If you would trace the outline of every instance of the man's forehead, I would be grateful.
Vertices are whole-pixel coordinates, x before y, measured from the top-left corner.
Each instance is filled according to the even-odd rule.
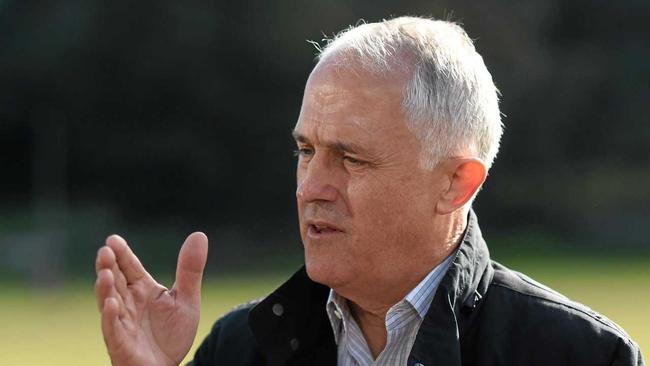
[[[406,127],[404,121],[397,116],[393,118],[386,118],[390,113],[379,115],[370,111],[365,111],[357,108],[344,110],[347,113],[327,113],[320,110],[314,105],[307,110],[303,109],[292,134],[296,141],[316,146],[320,145],[333,147],[344,145],[355,148],[343,149],[347,151],[371,153],[377,149],[386,148],[385,144],[390,142],[396,135],[401,135]]]
[[[363,97],[364,96],[375,96],[378,94],[384,94],[386,95],[397,94],[401,95],[404,87],[409,78],[409,74],[400,69],[390,69],[379,72],[368,69],[357,62],[353,61],[345,62],[341,63],[336,61],[336,56],[330,57],[325,60],[321,60],[312,71],[309,76],[306,87],[312,91],[313,96],[328,97],[344,96],[348,93]]]
[[[376,112],[377,103],[380,99],[386,101],[390,98],[396,98],[395,102],[399,103],[401,96],[395,96],[391,94],[392,90],[387,86],[376,83],[359,82],[357,83],[352,79],[345,79],[333,78],[311,81],[307,85],[303,100],[302,111],[311,117],[317,119],[327,119],[329,115],[340,113],[344,114],[352,119],[359,121],[364,119]]]
[[[355,145],[359,148],[365,147],[365,151],[381,149],[380,145],[384,145],[396,135],[400,135],[405,127],[402,111],[402,90],[399,83],[392,83],[385,79],[368,76],[364,77],[355,70],[330,67],[326,64],[317,66],[308,80],[299,118],[293,134],[297,141],[313,145],[340,146],[344,145],[348,147]]]
[[[306,117],[313,119],[317,124],[323,121],[328,121],[331,116],[338,114],[343,114],[350,119],[361,120],[368,118],[368,115],[372,113],[371,104],[367,103],[363,95],[341,88],[331,87],[324,90],[321,88],[309,90],[305,95],[301,109],[301,113]]]
[[[328,81],[306,89],[296,130],[319,130],[319,132],[336,133],[346,131],[343,133],[361,132],[368,134],[389,129],[397,122],[402,119],[401,93],[396,93],[390,86],[382,85],[374,85],[370,87],[366,85],[352,85],[348,82],[337,83]]]
[[[371,131],[367,120],[363,122],[352,118],[345,122],[338,121],[310,120],[300,120],[292,132],[292,135],[296,141],[311,144],[335,145],[341,143],[358,146],[360,150],[367,150],[366,146],[370,143],[373,137],[373,132],[376,133],[380,131]]]

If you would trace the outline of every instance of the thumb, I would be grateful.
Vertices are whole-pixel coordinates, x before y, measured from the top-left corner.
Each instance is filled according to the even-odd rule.
[[[208,248],[208,238],[204,233],[196,232],[189,235],[182,246],[179,254],[176,272],[176,280],[173,288],[181,300],[198,303],[200,300],[200,295],[202,278],[207,258]]]

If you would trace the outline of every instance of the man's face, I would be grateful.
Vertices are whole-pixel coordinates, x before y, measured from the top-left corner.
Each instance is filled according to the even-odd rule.
[[[358,69],[354,72],[321,62],[311,74],[306,86],[301,112],[294,131],[299,153],[297,168],[297,194],[300,228],[308,274],[313,280],[339,290],[351,290],[389,280],[421,261],[422,246],[430,246],[433,239],[432,228],[440,176],[419,167],[420,145],[414,134],[407,128],[401,106],[405,75],[398,75],[385,79],[378,79]]]

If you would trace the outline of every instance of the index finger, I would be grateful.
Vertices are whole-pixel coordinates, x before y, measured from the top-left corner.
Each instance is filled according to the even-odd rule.
[[[139,260],[132,251],[124,239],[118,235],[110,235],[106,240],[106,245],[111,248],[115,255],[118,266],[123,273],[126,279],[129,284],[137,281],[149,275],[146,271]]]

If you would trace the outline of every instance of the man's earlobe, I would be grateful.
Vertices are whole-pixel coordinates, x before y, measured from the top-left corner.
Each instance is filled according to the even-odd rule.
[[[463,206],[472,199],[485,180],[487,175],[487,169],[485,164],[482,160],[475,158],[463,158],[454,160],[447,171],[449,181],[449,185],[446,191],[442,192],[440,199],[437,204],[436,209],[437,213],[442,214],[448,214],[455,211]]]

